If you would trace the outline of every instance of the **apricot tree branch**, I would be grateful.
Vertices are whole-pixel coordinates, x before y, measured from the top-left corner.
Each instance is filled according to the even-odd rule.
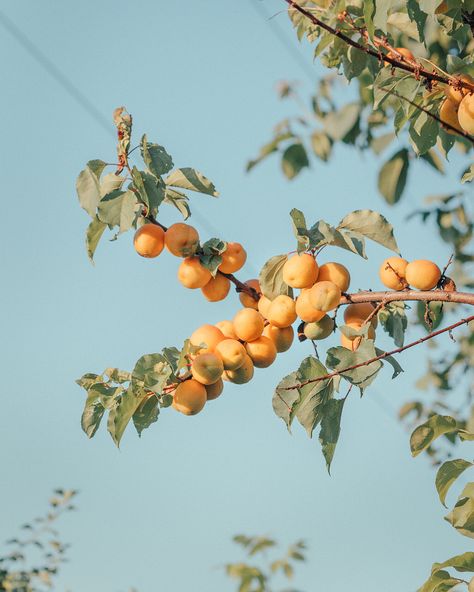
[[[465,292],[434,290],[427,291],[409,290],[403,290],[401,291],[387,291],[379,292],[363,291],[356,293],[343,295],[339,305],[347,305],[353,303],[358,303],[373,302],[377,303],[384,302],[384,304],[395,301],[404,301],[447,302],[474,305],[474,294]]]
[[[428,340],[440,335],[446,332],[450,332],[456,328],[472,321],[474,321],[474,315],[472,315],[444,328],[429,334],[404,346],[398,348],[381,354],[363,362],[355,364],[314,379],[309,379],[291,387],[283,387],[282,390],[291,390],[298,389],[310,384],[330,379],[361,367],[367,366],[375,362],[396,354],[400,353],[408,349],[423,343]]]

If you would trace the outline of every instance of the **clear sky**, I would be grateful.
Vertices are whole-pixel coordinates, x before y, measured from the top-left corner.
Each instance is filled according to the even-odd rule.
[[[179,345],[198,325],[231,317],[239,306],[236,294],[217,304],[205,303],[200,293],[183,289],[175,279],[177,260],[166,254],[153,262],[135,255],[130,234],[99,246],[95,268],[89,264],[83,245],[87,216],[78,206],[74,185],[78,172],[91,157],[112,161],[115,151],[112,123],[107,134],[9,34],[0,26],[2,141],[1,146],[3,227],[0,237],[2,278],[1,328],[3,347],[0,428],[0,539],[9,538],[24,521],[42,512],[51,489],[60,486],[80,489],[79,511],[64,519],[63,537],[72,543],[69,562],[61,571],[59,591],[123,592],[133,585],[141,592],[194,590],[210,592],[233,591],[220,566],[240,556],[230,541],[233,533],[268,534],[287,544],[304,537],[309,545],[309,562],[299,570],[295,586],[307,591],[401,592],[414,590],[428,574],[432,563],[468,549],[468,542],[442,520],[444,514],[435,494],[434,474],[426,458],[410,459],[407,434],[394,417],[401,402],[415,395],[414,383],[422,371],[426,348],[399,359],[407,372],[391,383],[389,369],[361,401],[354,391],[346,407],[332,477],[328,477],[318,443],[296,428],[292,437],[271,411],[273,386],[311,352],[307,343],[296,346],[246,386],[226,386],[225,394],[194,419],[169,411],[139,439],[131,428],[118,451],[104,429],[90,442],[81,431],[79,421],[85,394],[73,382],[86,371],[100,372],[109,365],[130,369],[141,354],[158,351],[165,345]],[[222,194],[219,200],[193,195],[192,204],[199,217],[194,223],[205,240],[217,231],[223,239],[242,241],[250,257],[242,279],[252,277],[269,256],[294,249],[288,213],[293,206],[302,209],[310,222],[323,218],[334,224],[352,209],[378,208],[394,223],[403,253],[409,258],[436,258],[442,266],[449,255],[430,230],[404,218],[426,195],[453,189],[455,174],[441,179],[421,163],[412,171],[405,201],[395,210],[384,205],[376,193],[376,161],[340,147],[329,165],[316,164],[293,183],[284,180],[274,159],[245,175],[244,164],[270,135],[273,124],[296,109],[276,99],[275,84],[280,79],[300,80],[304,94],[312,88],[298,64],[247,0],[197,0],[185,2],[103,0],[95,3],[49,0],[45,2],[3,0],[1,10],[75,83],[108,121],[115,106],[125,105],[135,118],[136,139],[144,132],[167,148],[178,166],[195,166],[212,179]],[[368,263],[337,251],[327,255],[351,266],[354,289],[379,287],[376,270],[386,250],[370,245]],[[284,14],[276,17],[288,41],[319,76],[308,47],[297,45]],[[268,13],[284,9],[280,0],[265,0]],[[163,222],[178,221],[173,211],[164,211]],[[381,348],[391,343],[381,336]]]

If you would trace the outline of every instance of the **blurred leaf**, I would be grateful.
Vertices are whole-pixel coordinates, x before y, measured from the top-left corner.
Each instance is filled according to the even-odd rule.
[[[466,485],[453,509],[445,518],[459,533],[470,538],[474,538],[474,483],[472,482]],[[469,563],[472,564],[472,557],[469,557]]]
[[[246,169],[248,173],[252,168],[258,164],[263,160],[269,155],[279,150],[280,143],[285,141],[294,137],[294,134],[290,132],[285,132],[275,136],[273,140],[266,144],[262,147],[259,154],[257,158],[248,162]]]
[[[449,460],[443,463],[438,470],[436,477],[436,487],[441,503],[445,506],[446,496],[451,486],[454,482],[465,470],[473,465],[473,463],[462,459],[455,459],[453,460]],[[445,567],[444,563],[441,567]]]
[[[360,107],[358,103],[351,103],[346,105],[338,111],[332,111],[324,118],[324,123],[325,130],[330,138],[335,141],[342,140],[352,129],[359,119]]]
[[[319,131],[315,131],[311,136],[311,143],[314,154],[323,161],[326,163],[331,155],[332,149],[332,143],[328,135],[323,132]]]
[[[416,456],[428,447],[436,439],[440,436],[446,433],[452,432],[457,430],[457,425],[456,421],[453,417],[434,414],[427,421],[416,428],[411,435],[410,444],[412,456]]]
[[[282,159],[281,163],[283,172],[288,179],[293,179],[304,168],[309,166],[309,162],[306,150],[302,144],[299,143],[293,144],[286,148],[282,155]]]
[[[406,184],[409,164],[408,157],[408,150],[404,148],[394,154],[382,167],[379,172],[378,183],[379,191],[388,203],[393,205],[399,201],[401,197]]]

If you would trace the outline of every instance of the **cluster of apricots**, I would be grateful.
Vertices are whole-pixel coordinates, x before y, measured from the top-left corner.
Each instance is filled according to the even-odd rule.
[[[289,350],[294,338],[293,325],[297,319],[301,321],[305,337],[313,341],[327,339],[336,329],[335,314],[327,314],[338,309],[342,296],[347,293],[350,283],[350,273],[344,265],[336,262],[327,262],[320,266],[311,252],[289,256],[282,269],[283,282],[299,292],[295,298],[281,294],[271,300],[262,294],[258,280],[252,279],[244,283],[254,292],[241,292],[239,297],[243,308],[230,320],[225,320],[214,325],[206,324],[197,329],[189,338],[194,351],[189,357],[189,370],[173,392],[173,407],[186,415],[194,415],[203,409],[207,401],[215,399],[223,392],[224,381],[243,385],[252,379],[255,368],[266,368],[274,362],[278,354]],[[165,231],[159,225],[147,224],[137,230],[134,241],[137,252],[144,257],[157,257],[165,246],[173,254],[184,258],[177,275],[182,284],[190,288],[200,288],[209,300],[215,301],[224,299],[230,288],[230,281],[224,274],[233,273],[243,267],[247,254],[240,243],[229,243],[215,278],[202,266],[196,253],[199,247],[199,237],[195,229],[185,223],[177,223]],[[407,261],[400,257],[390,257],[383,262],[379,270],[379,275],[383,285],[391,290],[404,290],[410,287],[421,290],[431,290],[439,284],[442,275],[438,265],[428,260]],[[364,339],[374,339],[377,322],[375,306],[370,303],[352,303],[344,308],[344,325],[351,330],[341,333],[341,345],[354,352]]]
[[[218,268],[220,272],[214,278],[208,269],[202,265],[199,258],[196,254],[200,247],[199,235],[196,229],[190,225],[183,223],[176,223],[169,227],[166,231],[158,225],[149,223],[142,226],[135,232],[134,245],[138,254],[144,257],[151,258],[157,257],[165,248],[175,256],[183,258],[178,270],[178,279],[183,286],[192,289],[200,288],[206,299],[212,302],[223,300],[229,294],[231,281],[223,274],[231,274],[241,269],[245,263],[247,256],[246,252],[240,243],[234,242],[227,243],[227,247],[222,256],[222,261]]]

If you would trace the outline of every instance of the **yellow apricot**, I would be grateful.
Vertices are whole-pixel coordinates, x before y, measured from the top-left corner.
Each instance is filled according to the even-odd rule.
[[[268,315],[270,306],[272,303],[272,301],[262,294],[258,302],[258,311],[261,313],[264,318],[268,319]]]
[[[309,296],[312,306],[318,310],[326,312],[334,309],[339,305],[341,297],[341,290],[337,285],[329,281],[319,281],[310,289]]]
[[[318,281],[330,281],[340,288],[341,292],[345,292],[348,290],[350,282],[350,274],[347,268],[343,265],[336,262],[329,262],[324,264],[319,268]]]
[[[370,303],[358,303],[354,304],[351,304],[347,306],[344,312],[344,318],[345,324],[350,325],[353,323],[361,323],[365,321],[372,313],[374,309],[373,305]]]
[[[282,270],[283,276],[283,281],[288,285],[294,288],[307,288],[312,286],[316,281],[318,277],[318,266],[314,257],[307,253],[300,254],[302,255],[296,254],[289,258],[285,263]]]
[[[406,283],[404,283],[405,275],[405,271],[408,264],[408,261],[400,257],[390,257],[383,261],[379,269],[379,277],[384,286],[393,290],[401,290],[406,287]]]
[[[446,85],[444,89],[445,94],[448,99],[457,105],[459,105],[465,96],[469,95],[470,93],[469,89],[463,88],[457,89],[450,85]],[[455,76],[462,81],[469,83],[474,84],[474,79],[470,76],[465,74],[460,76]]]
[[[254,374],[254,365],[249,355],[246,355],[245,360],[242,366],[236,370],[232,371],[225,371],[223,377],[224,379],[236,384],[244,384],[250,381]]]
[[[247,308],[252,308],[256,310],[258,309],[258,301],[251,296],[244,292],[239,293],[239,299],[242,305]],[[243,283],[252,288],[259,294],[261,293],[259,281],[256,279],[250,279]]]
[[[320,320],[325,316],[325,312],[317,309],[312,306],[310,299],[310,293],[311,289],[306,289],[301,291],[300,295],[297,298],[295,304],[295,310],[297,315],[302,321],[307,322],[315,322]]]
[[[360,345],[363,339],[363,336],[358,336],[348,337],[341,332],[341,345],[346,348],[352,351],[356,351]],[[373,340],[375,339],[375,330],[371,324],[368,330],[367,338]],[[360,330],[362,326],[362,323],[345,323],[350,327],[356,330]]]
[[[291,347],[294,337],[294,332],[293,327],[289,326],[284,328],[280,328],[276,327],[271,324],[269,324],[265,327],[262,335],[272,340],[275,345],[277,352],[280,353],[287,351]]]
[[[244,363],[246,354],[246,349],[240,342],[235,339],[225,339],[218,343],[215,349],[215,353],[222,359],[224,370],[236,370]]]
[[[164,247],[164,242],[165,234],[163,230],[160,226],[150,223],[142,226],[137,230],[134,236],[134,247],[137,253],[143,257],[150,258],[157,257],[162,251]]]
[[[236,242],[228,242],[226,250],[221,256],[223,260],[219,266],[219,270],[224,273],[233,273],[241,269],[245,263],[247,258],[247,253],[241,244]]]
[[[458,117],[458,110],[459,106],[455,103],[448,99],[445,99],[441,105],[439,112],[439,116],[442,121],[452,126],[458,130],[461,130],[461,126]],[[443,128],[448,134],[456,134],[456,132],[444,125]]]
[[[260,368],[265,368],[271,365],[276,358],[277,354],[276,346],[272,340],[262,335],[258,339],[248,342],[247,343],[245,348],[248,354],[251,358],[255,367]]]
[[[238,338],[244,341],[251,341],[256,339],[261,336],[264,328],[264,320],[261,314],[252,308],[242,308],[235,316],[233,320],[234,331]]]
[[[215,324],[215,327],[219,329],[221,331],[225,338],[233,339],[237,339],[237,336],[235,334],[232,321],[228,320],[224,320]]]
[[[211,279],[201,290],[206,299],[211,302],[215,302],[223,300],[228,294],[230,290],[230,283],[229,279],[222,274],[218,273],[215,278],[211,278]]]
[[[213,352],[199,354],[194,358],[191,367],[191,372],[194,379],[204,385],[209,385],[218,381],[221,377],[224,370],[223,363],[220,357]]]
[[[184,287],[192,289],[203,288],[212,278],[210,271],[201,265],[198,257],[191,257],[183,260],[178,269],[178,280]]]
[[[326,314],[320,321],[311,323],[306,323],[304,330],[304,334],[308,339],[313,340],[319,340],[327,338],[333,331],[335,326],[334,320]]]
[[[462,100],[459,106],[458,117],[459,123],[462,129],[467,133],[474,136],[474,94],[467,94]]]
[[[222,392],[224,387],[222,378],[221,377],[218,381],[210,385],[205,385],[206,392],[207,396],[207,401],[217,399],[215,398],[219,397]]]
[[[441,276],[441,272],[438,266],[430,260],[416,260],[409,263],[406,268],[405,276],[409,285],[420,290],[430,290],[438,284]]]
[[[268,312],[267,318],[271,324],[279,328],[287,327],[293,324],[297,317],[294,300],[290,297],[285,295],[278,295],[271,303]]]
[[[188,257],[193,255],[199,247],[199,234],[195,228],[185,223],[175,223],[168,228],[165,234],[165,244],[167,249],[174,255],[180,257]]]
[[[191,344],[197,347],[203,346],[209,350],[214,351],[219,342],[225,339],[225,337],[221,330],[215,326],[209,324],[205,324],[193,332],[190,338]]]
[[[176,410],[186,415],[194,415],[200,412],[203,408],[207,400],[207,395],[205,386],[199,382],[193,379],[189,379],[179,384],[174,393],[172,405]]]

